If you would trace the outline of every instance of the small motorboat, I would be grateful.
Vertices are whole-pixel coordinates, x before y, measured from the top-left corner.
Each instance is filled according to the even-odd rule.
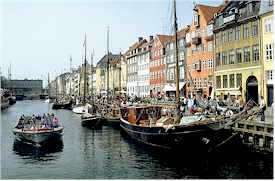
[[[88,113],[89,108],[93,107],[88,103],[84,104],[82,104],[78,105],[72,109],[73,112],[77,114],[83,114]]]
[[[44,116],[43,117],[37,116],[32,116],[25,117],[24,115],[20,117],[20,118],[17,124],[12,130],[12,131],[15,136],[17,140],[29,142],[36,145],[41,145],[51,140],[58,140],[62,137],[63,133],[63,127],[58,120],[53,114],[44,114]]]
[[[52,106],[52,109],[65,109],[72,110],[72,101],[70,100],[58,101],[56,100]]]
[[[103,121],[102,117],[98,114],[94,114],[87,113],[83,114],[81,116],[81,122],[82,126],[93,127],[102,127],[104,119]]]

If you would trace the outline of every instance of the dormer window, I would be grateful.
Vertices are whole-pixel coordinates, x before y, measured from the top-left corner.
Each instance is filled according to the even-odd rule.
[[[273,0],[269,0],[268,3],[269,6],[273,6]]]
[[[195,26],[199,26],[199,15],[197,11],[194,11],[194,24]]]

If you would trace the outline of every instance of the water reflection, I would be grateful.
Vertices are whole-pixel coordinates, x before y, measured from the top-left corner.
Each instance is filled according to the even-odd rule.
[[[15,140],[13,145],[13,149],[14,153],[15,153],[23,158],[28,158],[38,160],[52,160],[57,157],[56,156],[55,153],[62,152],[63,150],[63,142],[62,140],[58,140],[50,142],[42,146],[38,147],[26,142],[20,141],[16,139]]]

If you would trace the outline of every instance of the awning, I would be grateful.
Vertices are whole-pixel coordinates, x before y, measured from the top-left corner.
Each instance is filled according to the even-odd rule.
[[[172,91],[176,91],[176,85],[171,83],[169,83],[164,86],[164,90],[165,92]],[[180,91],[184,86],[186,83],[187,82],[181,82],[180,81],[179,86]]]

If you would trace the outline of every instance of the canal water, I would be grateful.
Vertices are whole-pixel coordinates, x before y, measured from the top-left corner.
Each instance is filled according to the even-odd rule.
[[[174,179],[222,179],[231,178],[236,179],[255,178],[259,179],[268,178],[273,178],[273,156],[250,153],[230,146],[214,154],[195,154],[177,153],[154,149],[142,145],[133,141],[126,136],[122,134],[118,128],[103,126],[102,129],[94,130],[82,127],[80,121],[80,116],[66,110],[51,110],[51,104],[43,103],[43,101],[18,101],[16,104],[1,112],[1,178],[4,179]],[[55,113],[61,121],[64,126],[64,133],[62,141],[44,148],[35,148],[30,145],[15,141],[14,137],[11,130],[15,125],[18,119],[21,114],[29,115],[35,113],[43,113],[48,111]]]

